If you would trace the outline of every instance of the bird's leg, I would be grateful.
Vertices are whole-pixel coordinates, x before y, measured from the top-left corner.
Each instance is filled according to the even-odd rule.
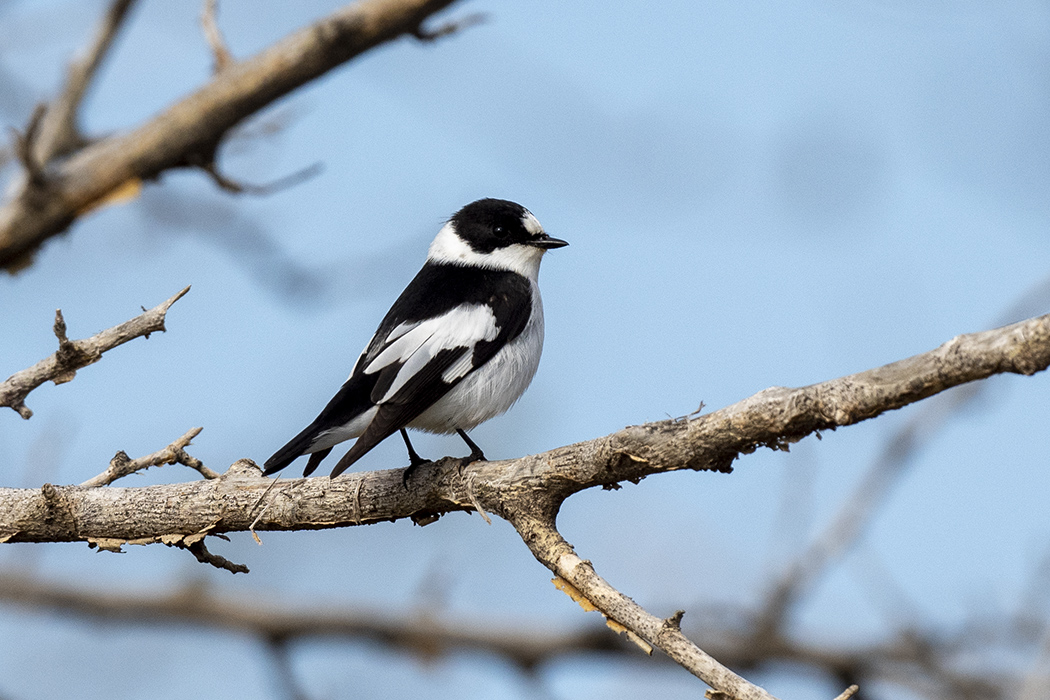
[[[412,473],[420,466],[431,463],[431,460],[424,459],[417,454],[410,441],[406,431],[403,427],[400,431],[406,445],[409,454],[410,464],[405,470],[403,474],[403,484],[407,489],[407,483]]]
[[[470,439],[466,432],[461,429],[457,429],[456,431],[471,449],[471,454],[465,458],[467,464],[476,461],[487,461],[480,447]]]
[[[431,462],[431,460],[424,459],[417,454],[410,441],[406,430],[403,427],[400,431],[408,451],[410,462],[410,466],[414,468]]]

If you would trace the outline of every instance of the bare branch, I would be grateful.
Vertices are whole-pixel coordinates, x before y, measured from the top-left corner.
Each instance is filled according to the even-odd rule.
[[[78,125],[78,113],[86,93],[136,0],[113,0],[107,12],[100,21],[92,41],[83,54],[72,62],[68,69],[65,85],[60,95],[48,107],[40,131],[39,137],[33,145],[34,161],[44,166],[54,158],[68,154],[87,143],[80,133]]]
[[[159,543],[192,548],[209,535],[253,529],[320,529],[410,517],[418,523],[432,522],[441,513],[476,509],[500,515],[514,525],[533,554],[615,624],[646,643],[659,648],[718,691],[740,700],[772,697],[725,668],[682,634],[677,613],[665,620],[649,614],[598,576],[591,564],[578,557],[553,526],[562,502],[577,491],[680,469],[729,471],[735,458],[764,446],[779,450],[813,432],[853,424],[961,384],[1005,372],[1030,375],[1050,366],[1050,314],[1002,328],[956,337],[935,350],[868,371],[799,389],[773,388],[709,415],[631,427],[605,437],[514,460],[463,465],[459,459],[447,458],[420,470],[406,490],[400,470],[349,474],[336,479],[322,478],[288,480],[275,487],[251,461],[241,460],[219,479],[152,487],[96,489],[45,485],[42,489],[0,489],[0,542],[88,541],[93,546],[119,551],[121,545]],[[970,679],[961,679],[966,688],[976,688]],[[122,516],[128,511],[138,514],[133,520]],[[930,658],[931,667],[940,668],[939,661]],[[255,509],[268,500],[258,517]]]
[[[302,689],[297,679],[291,657],[291,650],[287,639],[283,637],[273,637],[266,640],[266,646],[272,661],[271,665],[283,697],[289,700],[307,700],[307,695]]]
[[[217,74],[224,70],[235,61],[227,48],[226,43],[217,23],[217,0],[205,0],[201,16],[201,23],[203,32],[213,54],[213,71]]]
[[[465,483],[485,511],[503,516],[506,502],[527,499],[533,507],[553,513],[564,499],[581,490],[681,469],[729,471],[733,459],[763,446],[778,449],[813,432],[853,424],[960,384],[1007,372],[1031,374],[1050,366],[1050,314],[999,329],[960,336],[931,351],[886,366],[799,389],[771,388],[723,409],[689,420],[670,420],[626,428],[611,435],[519,459],[463,465],[451,457],[420,469],[406,490],[401,483],[402,469],[353,473],[337,478],[287,479],[273,489],[265,516],[254,526],[258,530],[290,530],[338,527],[404,518],[426,519],[441,513],[476,510]],[[78,525],[75,530],[59,528],[40,519],[41,494],[38,490],[0,489],[0,532],[16,530],[10,541],[81,541],[89,537],[151,538],[174,533],[194,534],[221,520],[214,532],[247,531],[254,521],[259,498],[271,484],[251,461],[241,460],[219,479],[151,487],[98,489],[61,487],[74,505]],[[121,512],[133,511],[142,515],[133,522],[114,522],[110,514],[117,503]],[[183,503],[178,512],[156,506],[173,498]],[[354,503],[358,488],[360,508]]]
[[[186,549],[196,557],[198,561],[232,573],[250,573],[248,567],[244,565],[232,562],[224,557],[211,553],[206,547],[203,538],[189,544],[180,544],[176,545]]]
[[[518,503],[508,507],[505,514],[536,558],[558,576],[566,581],[609,620],[610,626],[616,631],[626,631],[659,648],[679,664],[720,693],[727,700],[775,700],[774,696],[723,666],[686,637],[680,628],[681,615],[677,613],[665,621],[649,613],[631,599],[614,588],[596,573],[591,563],[580,559],[554,526],[553,515],[536,517],[527,503]]]
[[[0,603],[63,613],[89,619],[151,626],[168,624],[255,635],[262,640],[280,639],[288,646],[295,641],[323,638],[366,639],[425,660],[460,651],[494,654],[527,671],[574,654],[607,654],[622,660],[649,664],[655,662],[598,626],[560,632],[522,622],[504,625],[445,619],[423,611],[413,614],[349,605],[285,603],[254,593],[222,594],[200,585],[188,585],[168,593],[92,587],[81,584],[62,584],[32,574],[0,573]],[[1037,642],[1040,630],[1014,624],[989,630],[971,625],[932,640],[932,647],[959,652],[966,657],[965,671],[957,670],[949,654],[941,654],[940,665],[928,670],[932,659],[925,646],[915,643],[915,634],[903,634],[889,640],[852,648],[842,643],[815,645],[778,637],[757,650],[748,634],[739,635],[739,629],[702,616],[702,621],[693,628],[703,631],[703,645],[717,658],[735,667],[750,668],[771,664],[803,666],[832,677],[843,675],[915,687],[931,697],[969,697],[952,693],[968,687],[983,700],[1013,697],[1010,678],[974,659],[978,649],[998,659],[1007,650],[1015,654]]]
[[[219,478],[219,474],[206,467],[201,461],[187,454],[184,450],[203,429],[198,427],[190,430],[181,437],[163,449],[146,456],[131,460],[124,451],[117,452],[104,472],[80,484],[83,487],[99,487],[108,485],[119,479],[150,467],[168,464],[182,464],[200,472],[205,479]]]
[[[323,164],[318,162],[269,183],[262,185],[249,184],[237,181],[223,174],[212,160],[199,166],[207,174],[220,189],[233,194],[249,194],[263,196],[269,195],[295,186],[320,174],[323,169]]]
[[[66,326],[60,310],[56,311],[55,333],[59,340],[59,350],[51,356],[24,370],[15,373],[0,385],[0,405],[12,408],[25,419],[32,417],[32,411],[23,403],[29,393],[47,381],[59,384],[70,381],[75,375],[76,370],[98,361],[104,353],[137,337],[144,336],[148,338],[151,333],[165,330],[164,322],[168,309],[190,290],[189,286],[168,300],[130,320],[83,340],[69,341],[66,337]]]
[[[557,632],[547,626],[532,627],[524,621],[506,626],[462,620],[445,620],[430,614],[395,613],[385,608],[368,609],[357,606],[284,604],[259,594],[224,595],[198,586],[188,586],[164,595],[154,591],[114,590],[61,584],[28,574],[0,573],[0,601],[41,609],[55,610],[97,620],[113,620],[155,626],[162,623],[197,626],[208,629],[245,632],[266,639],[280,639],[286,642],[319,637],[371,640],[428,659],[459,651],[494,653],[527,670],[571,653],[607,653],[638,659],[637,653],[597,626],[586,630]]]
[[[415,31],[427,17],[449,6],[455,0],[362,0],[294,33],[259,54],[229,66],[207,84],[133,131],[96,141],[53,166],[50,197],[33,197],[29,187],[22,185],[0,210],[0,267],[8,268],[22,262],[47,239],[67,229],[78,217],[105,201],[125,183],[153,180],[163,171],[212,160],[217,147],[232,127],[288,93],[374,47]]]

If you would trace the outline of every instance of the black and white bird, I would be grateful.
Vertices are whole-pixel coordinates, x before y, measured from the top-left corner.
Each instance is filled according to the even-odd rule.
[[[529,385],[540,362],[544,334],[543,309],[537,281],[541,259],[547,250],[566,246],[568,242],[548,236],[532,213],[517,203],[495,199],[481,199],[458,210],[441,229],[430,246],[425,264],[392,306],[355,365],[351,376],[314,421],[266,461],[264,474],[278,472],[302,454],[310,454],[303,476],[309,476],[337,444],[355,437],[357,441],[332,469],[331,477],[339,475],[389,435],[400,431],[408,449],[410,464],[404,478],[425,461],[413,449],[405,428],[445,434],[458,433],[471,450],[469,461],[485,459],[482,451],[465,432],[511,408]]]

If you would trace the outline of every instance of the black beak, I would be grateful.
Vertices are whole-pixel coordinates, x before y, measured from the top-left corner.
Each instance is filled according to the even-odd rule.
[[[551,237],[546,234],[541,234],[541,236],[535,239],[528,241],[527,244],[536,247],[544,249],[553,249],[563,247],[569,245],[567,241]]]

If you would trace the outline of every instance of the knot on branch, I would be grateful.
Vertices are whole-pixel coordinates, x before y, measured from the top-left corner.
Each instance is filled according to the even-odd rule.
[[[62,489],[46,482],[41,488],[44,511],[44,522],[47,527],[52,530],[71,533],[75,536],[77,532],[75,519],[70,501],[65,495]]]
[[[664,620],[662,626],[663,630],[675,632],[681,632],[681,621],[685,613],[685,610],[678,610],[671,616]]]
[[[66,333],[67,329],[61,310],[57,308],[53,330],[59,342],[59,347],[55,355],[56,373],[51,379],[56,386],[71,381],[75,378],[77,369],[98,361],[102,357],[102,352],[86,350],[77,342],[69,340]]]

